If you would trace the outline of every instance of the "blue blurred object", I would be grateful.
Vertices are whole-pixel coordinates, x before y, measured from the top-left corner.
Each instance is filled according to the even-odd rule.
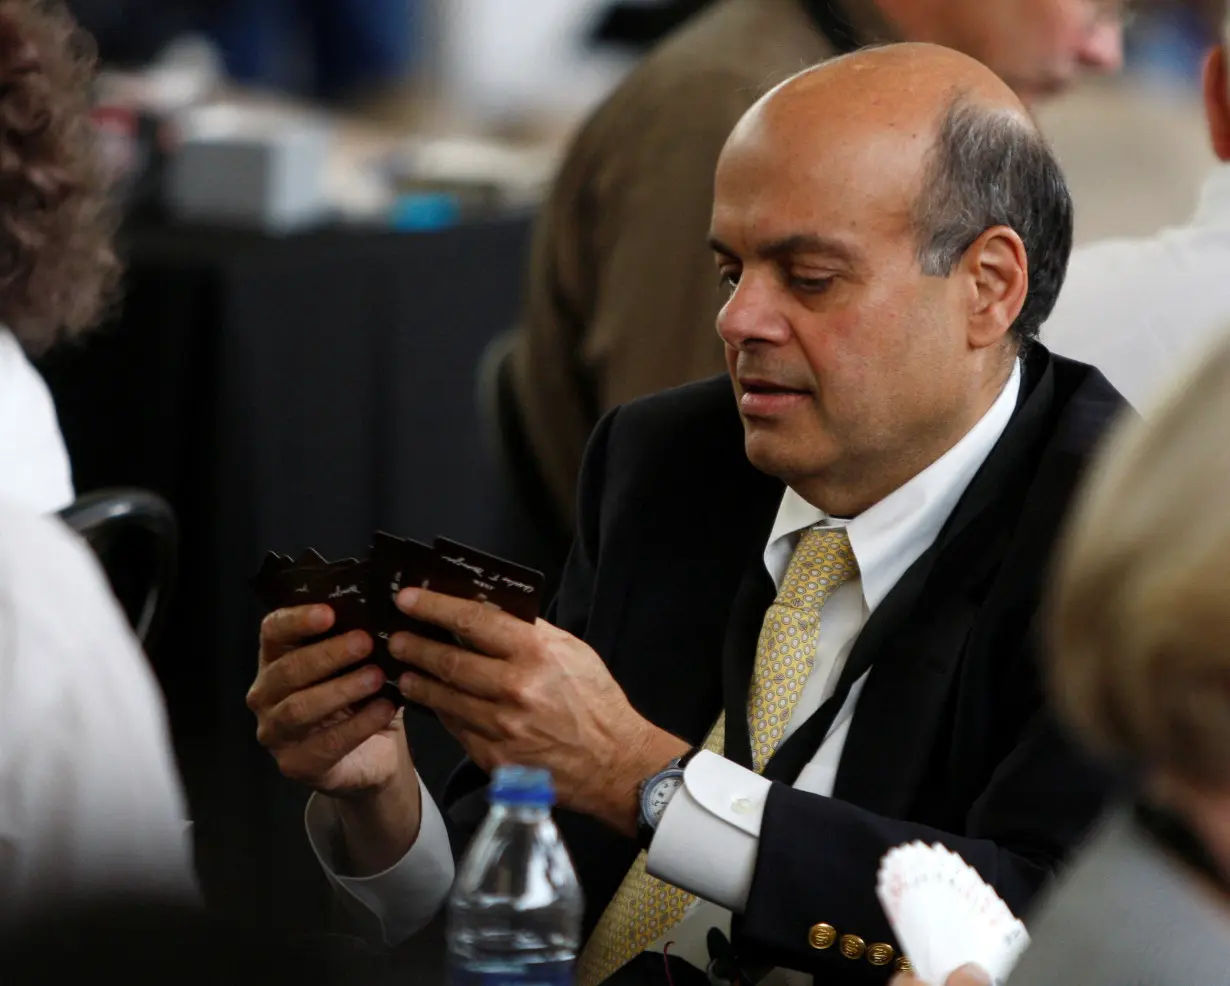
[[[1130,31],[1126,40],[1127,64],[1132,71],[1146,78],[1163,84],[1188,86],[1198,84],[1204,55],[1213,41],[1206,24],[1196,10],[1184,4],[1167,4],[1148,8],[1142,12]]]
[[[436,193],[410,193],[400,196],[393,208],[390,218],[390,223],[395,229],[403,231],[422,231],[443,229],[457,224],[460,218],[460,204],[457,196],[447,193]]]
[[[222,50],[229,74],[240,82],[273,87],[326,100],[334,100],[407,77],[416,53],[419,0],[234,0],[214,22],[213,38]]]

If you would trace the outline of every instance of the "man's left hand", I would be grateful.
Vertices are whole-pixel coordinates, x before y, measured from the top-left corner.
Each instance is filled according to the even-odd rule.
[[[630,837],[637,829],[639,783],[688,749],[690,745],[653,725],[635,711],[599,656],[587,644],[542,620],[530,625],[490,605],[410,588],[398,596],[397,606],[408,615],[450,630],[480,653],[402,632],[389,638],[390,653],[425,673],[409,672],[398,681],[405,698],[434,709],[473,760],[486,771],[507,763],[550,769],[561,805],[598,818]]]

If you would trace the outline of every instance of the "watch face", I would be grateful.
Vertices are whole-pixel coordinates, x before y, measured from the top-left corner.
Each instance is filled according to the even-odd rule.
[[[655,828],[661,819],[671,799],[683,784],[683,776],[681,772],[660,776],[645,792],[643,808],[647,819]]]

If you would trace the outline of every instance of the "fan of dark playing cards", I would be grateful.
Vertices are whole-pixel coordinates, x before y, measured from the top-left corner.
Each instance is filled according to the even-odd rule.
[[[398,609],[394,600],[401,588],[419,587],[460,598],[490,603],[529,623],[539,616],[544,579],[541,573],[444,538],[437,538],[432,546],[377,531],[367,560],[347,559],[329,562],[312,548],[295,559],[271,551],[250,583],[268,610],[313,604],[326,604],[334,609],[335,623],[321,639],[360,629],[372,635],[374,646],[372,655],[358,663],[378,665],[389,680],[380,694],[400,706],[406,704],[395,684],[408,667],[388,654],[387,642],[390,635],[403,630],[442,642],[465,645],[446,630],[409,617]]]

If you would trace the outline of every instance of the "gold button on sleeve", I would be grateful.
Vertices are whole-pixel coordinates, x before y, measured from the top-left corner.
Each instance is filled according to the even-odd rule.
[[[857,960],[862,958],[866,951],[866,945],[863,939],[855,935],[849,934],[842,936],[840,940],[839,949],[842,955],[846,958],[852,960]]]
[[[817,923],[809,930],[808,940],[812,948],[822,950],[830,948],[837,941],[837,932],[832,925],[825,923]]]
[[[896,959],[894,966],[895,970],[900,973],[911,973],[915,970],[908,957],[902,956]]]
[[[889,965],[892,961],[894,956],[894,950],[892,946],[886,943],[875,943],[867,947],[866,956],[869,963],[877,967]]]

